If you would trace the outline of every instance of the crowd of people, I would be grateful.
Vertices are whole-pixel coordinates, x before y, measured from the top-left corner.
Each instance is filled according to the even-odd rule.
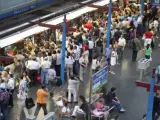
[[[77,111],[84,112],[88,118],[89,107],[84,97],[85,96],[79,96],[81,105],[74,108],[72,115],[70,113],[71,111],[68,106],[68,102],[71,102],[71,94],[73,94],[73,102],[79,102],[77,96],[77,83],[85,80],[84,75],[87,71],[87,67],[91,64],[92,74],[107,65],[110,67],[109,71],[112,75],[116,73],[113,71],[114,65],[121,65],[123,57],[123,52],[126,46],[127,45],[132,46],[133,53],[132,54],[132,61],[135,62],[137,58],[138,51],[144,48],[145,54],[146,59],[151,59],[152,49],[154,49],[157,37],[156,35],[159,30],[159,23],[158,18],[155,13],[159,14],[158,11],[154,6],[151,10],[148,4],[145,11],[144,16],[140,15],[139,7],[134,4],[124,8],[120,8],[120,11],[113,11],[112,15],[111,34],[111,43],[109,47],[105,49],[106,33],[107,23],[106,12],[99,16],[88,17],[84,15],[80,20],[78,24],[73,24],[72,28],[73,26],[77,31],[71,32],[67,35],[66,42],[65,61],[65,65],[66,75],[65,80],[68,84],[68,99],[65,95],[61,96],[61,101],[56,102],[61,108],[61,119],[64,120],[68,119],[69,114],[74,117]],[[46,110],[48,91],[46,88],[50,82],[59,82],[57,78],[61,75],[61,63],[62,55],[61,57],[62,47],[62,31],[56,30],[55,34],[55,38],[51,30],[49,30],[46,36],[46,32],[44,32],[37,37],[38,42],[33,44],[32,42],[26,43],[24,48],[16,51],[14,55],[7,54],[14,58],[14,70],[12,71],[9,67],[5,68],[2,65],[0,68],[1,72],[0,81],[0,89],[1,87],[0,95],[1,95],[0,99],[1,103],[0,104],[1,112],[3,116],[3,120],[7,120],[7,111],[8,107],[14,107],[13,100],[13,93],[17,92],[18,103],[17,120],[20,120],[20,118],[22,111],[25,107],[25,101],[27,97],[27,93],[31,87],[37,86],[37,83],[42,84],[42,88],[37,91],[37,108],[35,114],[36,117],[41,107],[42,107],[46,116],[47,112],[47,108]],[[125,111],[114,93],[116,89],[112,88],[107,98],[112,105],[114,105],[119,111],[123,112]],[[107,108],[104,107],[104,102],[106,98],[100,99],[96,105],[96,111],[92,112],[96,114],[101,109],[101,115],[102,113],[107,120],[108,114],[107,110],[102,110]],[[140,40],[141,36],[144,40],[144,46],[142,46]]]

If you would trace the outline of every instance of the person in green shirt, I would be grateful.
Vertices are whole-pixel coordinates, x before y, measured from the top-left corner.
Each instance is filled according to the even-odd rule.
[[[148,43],[145,49],[145,57],[146,59],[150,59],[152,51],[150,45]]]

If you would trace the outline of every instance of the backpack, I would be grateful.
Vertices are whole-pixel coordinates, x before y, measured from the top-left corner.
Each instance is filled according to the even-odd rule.
[[[2,103],[3,104],[9,104],[9,92],[8,91],[4,91],[1,93],[0,100]]]

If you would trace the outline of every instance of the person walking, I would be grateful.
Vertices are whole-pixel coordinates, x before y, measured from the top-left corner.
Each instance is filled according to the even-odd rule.
[[[157,76],[157,80],[156,84],[158,84],[160,81],[160,66],[159,64],[156,70]]]
[[[15,85],[15,81],[12,74],[10,74],[10,76],[9,80],[7,84],[8,86],[8,91],[10,92],[9,103],[10,108],[11,107],[15,106],[13,104],[13,96]]]
[[[144,51],[145,51],[145,58],[151,60],[152,58],[151,59],[152,50],[149,43],[148,45],[147,43],[147,45]]]
[[[74,75],[78,75],[79,73],[79,62],[81,51],[79,47],[80,46],[74,46],[74,50],[73,55],[75,61],[74,62],[73,67],[73,71]]]
[[[132,62],[135,62],[137,58],[138,51],[142,50],[141,49],[141,45],[140,42],[138,38],[134,38],[136,39],[133,39],[132,44]]]
[[[51,84],[54,83],[56,84],[57,80],[56,82],[56,72],[54,66],[55,65],[51,65],[51,67],[52,68],[48,69],[48,79],[50,83],[51,81]]]
[[[31,80],[31,84],[34,85],[36,84],[38,71],[40,68],[40,63],[36,61],[36,57],[33,57],[32,59],[27,62],[27,68],[29,71],[29,77]]]
[[[99,37],[95,42],[95,45],[97,52],[98,55],[101,56],[103,49],[103,42],[102,38]]]
[[[27,84],[27,91],[29,91],[29,87],[30,87],[31,80],[28,75],[26,71],[24,71],[22,75],[23,75],[23,79],[26,80]]]
[[[15,66],[14,73],[14,79],[17,80],[18,80],[18,79],[21,75],[23,70],[23,66],[21,61],[20,60],[16,60],[18,61],[14,63],[14,68]]]
[[[72,97],[71,99],[71,94],[73,94],[73,102],[77,102],[77,95],[78,91],[77,90],[77,86],[79,81],[77,81],[75,77],[72,75],[69,80],[68,83],[68,102],[71,102]]]
[[[92,62],[92,74],[95,74],[98,70],[100,66],[100,62],[98,61],[97,56],[94,56]]]
[[[118,58],[118,63],[120,63],[120,61],[121,61],[123,57],[123,53],[126,43],[126,41],[124,37],[123,36],[122,34],[118,41],[118,46],[117,50]]]
[[[137,19],[137,26],[138,24],[137,29],[137,33],[140,38],[143,34],[143,19],[144,17],[143,16],[139,16]]]
[[[37,106],[34,116],[35,114],[36,118],[42,106],[44,113],[44,115],[47,115],[47,108],[46,107],[47,103],[48,91],[45,85],[43,85],[40,90],[39,88],[36,94],[37,94]]]
[[[23,76],[20,76],[19,79],[20,80],[19,87],[19,93],[21,91],[25,91],[26,93],[27,89],[27,82],[24,78],[23,80]]]
[[[17,95],[18,100],[17,101],[17,107],[18,105],[17,110],[17,115],[16,120],[20,120],[21,115],[23,110],[26,109],[25,106],[25,101],[27,97],[27,95],[26,91],[22,90],[21,89]]]
[[[111,74],[115,74],[115,72],[113,70],[113,65],[114,67],[117,63],[117,52],[115,48],[112,50],[111,56],[110,67],[109,71]]]
[[[2,120],[8,120],[8,111],[9,97],[9,93],[5,88],[1,87],[1,94],[0,99],[1,107],[1,111],[3,115],[2,118]]]
[[[145,47],[149,44],[151,46],[153,35],[151,31],[151,30],[150,28],[148,32],[147,30],[144,34],[144,41],[145,39],[144,43],[144,47]]]
[[[83,76],[85,72],[87,65],[87,63],[85,59],[85,55],[82,55],[79,60],[80,68],[80,80],[83,81]]]
[[[57,76],[60,76],[61,66],[61,54],[60,50],[58,50],[56,56],[56,63],[55,68]]]
[[[73,66],[74,60],[71,54],[68,52],[66,57],[65,60],[66,67],[67,73],[67,80],[69,80],[69,78],[72,74],[73,76]]]
[[[88,57],[90,64],[92,61],[93,52],[94,42],[92,40],[92,38],[89,38],[89,42],[88,40],[89,46],[89,59]]]
[[[50,60],[49,62],[48,59],[49,58],[45,57],[43,62],[41,64],[41,69],[42,67],[41,72],[41,84],[46,84],[47,86],[48,82],[48,69],[50,68],[51,64]]]

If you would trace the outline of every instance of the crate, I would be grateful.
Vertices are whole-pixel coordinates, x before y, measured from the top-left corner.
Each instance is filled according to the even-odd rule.
[[[145,70],[149,67],[150,67],[150,60],[148,59],[142,58],[142,59],[138,61],[138,67],[137,65],[138,69]]]

